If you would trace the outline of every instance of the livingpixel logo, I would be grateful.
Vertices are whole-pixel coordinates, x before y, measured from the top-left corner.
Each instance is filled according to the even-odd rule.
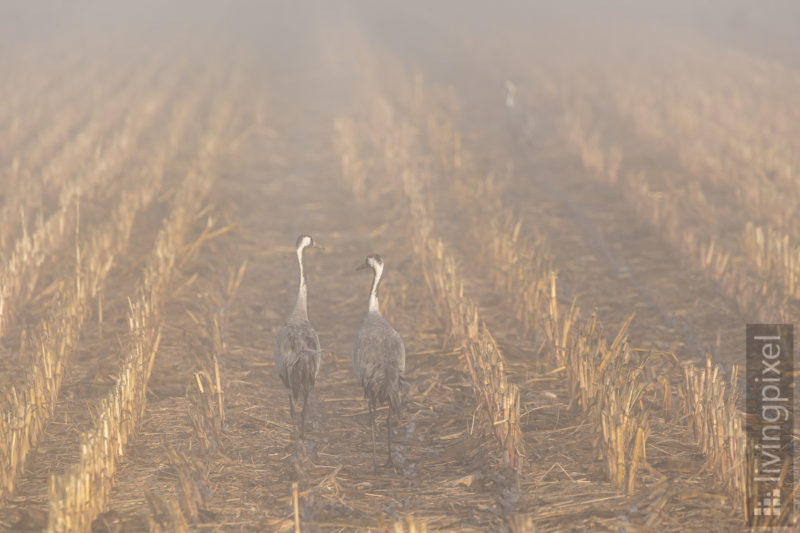
[[[793,407],[793,326],[789,324],[748,324],[746,344],[746,431],[748,447],[752,451],[753,467],[750,471],[749,499],[751,507],[749,515],[750,525],[778,525],[792,522],[794,506],[781,504],[790,500],[793,490],[793,451],[792,438],[794,426]]]

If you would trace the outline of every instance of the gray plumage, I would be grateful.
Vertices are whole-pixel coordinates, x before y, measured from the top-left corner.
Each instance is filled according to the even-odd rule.
[[[297,255],[300,274],[298,293],[295,306],[284,325],[279,329],[275,350],[275,369],[284,385],[289,389],[290,412],[294,430],[297,435],[294,407],[294,402],[302,398],[302,407],[299,434],[299,438],[303,440],[305,412],[309,393],[313,390],[319,370],[321,357],[321,349],[318,337],[308,319],[307,308],[307,289],[303,266],[303,256],[305,248],[316,246],[310,235],[299,235],[297,242]]]
[[[373,279],[369,299],[368,312],[356,335],[352,355],[354,372],[362,386],[368,403],[372,433],[373,449],[375,460],[375,431],[374,412],[377,405],[389,404],[389,410],[387,414],[387,434],[388,464],[392,463],[391,448],[391,414],[399,415],[402,401],[401,397],[403,376],[405,369],[405,349],[401,337],[391,325],[380,315],[377,295],[377,291],[383,270],[383,261],[379,254],[370,254],[359,269],[369,268],[373,269]]]

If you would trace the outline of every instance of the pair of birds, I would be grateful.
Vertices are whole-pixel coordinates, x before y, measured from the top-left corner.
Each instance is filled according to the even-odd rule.
[[[375,433],[375,411],[378,406],[388,403],[387,422],[387,435],[388,465],[392,464],[391,445],[391,414],[400,415],[402,376],[405,369],[405,349],[401,337],[391,325],[380,315],[377,292],[384,266],[381,255],[371,253],[356,270],[372,269],[373,275],[366,316],[356,334],[352,353],[353,369],[364,390],[369,409],[373,448],[373,461],[376,456]],[[311,236],[303,234],[297,238],[296,247],[300,278],[295,307],[278,333],[275,349],[275,368],[282,382],[289,390],[289,402],[293,428],[299,439],[303,438],[305,414],[309,394],[314,387],[320,366],[321,350],[318,337],[308,318],[307,307],[307,288],[304,272],[303,261],[305,248],[316,247]],[[302,407],[298,434],[294,405],[302,397]]]

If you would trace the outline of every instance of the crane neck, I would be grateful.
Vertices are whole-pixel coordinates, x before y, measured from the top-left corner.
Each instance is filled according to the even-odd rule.
[[[383,266],[379,264],[375,264],[373,268],[374,275],[369,297],[369,303],[368,312],[380,315],[378,298],[377,293],[378,287],[382,274]]]
[[[297,249],[297,254],[299,269],[299,284],[297,297],[294,309],[292,313],[293,317],[308,320],[307,307],[307,287],[304,274],[303,259],[304,246],[302,246]]]

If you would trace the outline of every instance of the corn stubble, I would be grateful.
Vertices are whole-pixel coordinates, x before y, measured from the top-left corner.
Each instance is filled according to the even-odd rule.
[[[342,173],[357,195],[363,194],[365,175],[363,169],[383,166],[394,175],[400,174],[400,188],[406,197],[414,234],[413,240],[415,254],[423,266],[423,272],[445,331],[445,336],[452,345],[461,346],[479,405],[484,406],[488,415],[490,430],[501,449],[505,463],[513,469],[518,468],[522,454],[522,444],[519,426],[519,392],[516,385],[509,383],[505,375],[503,355],[491,333],[479,316],[478,307],[464,292],[464,285],[457,273],[455,259],[446,253],[444,242],[433,236],[434,230],[429,211],[431,207],[423,193],[422,169],[415,168],[411,158],[416,134],[412,125],[405,123],[398,128],[391,124],[395,111],[386,99],[377,96],[374,106],[377,115],[390,124],[375,128],[376,151],[386,157],[376,162],[359,163],[354,125],[342,119],[336,123],[339,136],[337,144],[342,151]]]
[[[433,237],[434,229],[429,212],[433,208],[429,193],[432,174],[441,178],[437,184],[448,191],[448,199],[475,215],[470,230],[480,251],[476,260],[488,263],[491,281],[507,298],[527,335],[544,330],[554,364],[565,367],[573,402],[595,427],[594,447],[605,462],[607,475],[618,489],[632,495],[636,487],[637,473],[646,460],[645,447],[650,430],[647,413],[640,399],[648,387],[641,381],[642,367],[636,361],[625,338],[629,322],[624,325],[615,342],[609,346],[596,319],[588,322],[580,320],[575,305],[563,316],[559,316],[554,267],[542,242],[530,243],[519,235],[522,223],[502,202],[498,188],[491,177],[484,180],[466,177],[473,170],[470,154],[463,148],[460,134],[445,118],[433,112],[426,112],[420,91],[415,93],[415,105],[408,106],[421,115],[419,128],[395,118],[396,112],[382,96],[375,97],[372,127],[365,127],[384,160],[360,162],[359,151],[362,144],[351,121],[337,121],[338,145],[342,154],[342,173],[357,193],[366,189],[367,169],[382,168],[401,177],[403,191],[408,199],[416,251],[449,342],[462,347],[479,404],[486,406],[493,435],[499,444],[507,464],[517,467],[523,454],[519,421],[519,391],[506,377],[502,352],[480,316],[477,304],[467,297],[453,257],[449,255],[443,242]],[[425,130],[433,154],[433,171],[412,164],[411,153],[422,145],[419,130]]]
[[[55,109],[40,122],[25,120],[25,126],[30,140],[15,145],[15,154],[3,184],[7,197],[0,210],[0,249],[11,250],[20,245],[10,241],[13,237],[27,231],[26,221],[42,207],[42,196],[51,191],[60,191],[59,206],[64,204],[65,185],[75,185],[86,171],[94,172],[100,167],[91,168],[109,155],[109,151],[116,149],[117,140],[142,120],[119,122],[119,117],[122,110],[134,107],[140,115],[152,115],[153,107],[159,100],[149,101],[141,95],[155,85],[158,60],[142,65],[141,78],[131,79],[131,73],[124,68],[115,68],[109,72],[85,73],[107,81],[98,91],[114,94],[115,98],[99,113],[91,100],[84,103],[85,94],[75,95],[73,87],[61,89],[80,103],[72,102],[67,105],[57,105],[65,96],[60,92],[41,97],[43,101],[37,102],[37,108],[55,105]],[[69,77],[80,84],[80,93],[86,93],[81,76]],[[98,146],[97,139],[111,139]],[[109,161],[111,167],[119,168],[113,161]],[[43,220],[33,220],[41,225]],[[103,168],[111,168],[106,163]]]
[[[520,389],[509,381],[510,367],[482,314],[469,275],[455,247],[443,240],[435,222],[437,203],[452,202],[468,215],[475,256],[496,292],[503,295],[526,337],[542,339],[550,364],[563,375],[572,408],[591,429],[593,451],[618,492],[633,496],[640,486],[655,409],[678,411],[737,510],[746,514],[753,457],[745,445],[736,366],[728,380],[707,360],[705,367],[683,366],[678,380],[671,374],[650,375],[627,338],[633,314],[610,341],[597,314],[583,319],[577,303],[559,305],[556,268],[544,241],[527,238],[521,219],[505,205],[494,177],[481,178],[458,130],[442,111],[448,90],[424,86],[421,76],[393,69],[395,105],[376,82],[365,91],[372,103],[371,117],[360,121],[341,119],[334,124],[342,172],[357,199],[366,203],[385,193],[404,197],[414,248],[448,343],[461,348],[476,400],[507,465],[518,470],[525,458],[520,420]],[[605,74],[605,83],[618,112],[650,139],[669,143],[682,165],[695,176],[667,175],[654,179],[630,163],[619,143],[606,135],[594,92],[563,91],[562,130],[594,177],[621,191],[640,218],[649,220],[685,258],[746,307],[767,319],[789,319],[786,305],[800,299],[800,230],[790,222],[800,203],[796,177],[798,161],[790,140],[796,138],[796,113],[783,119],[774,106],[756,103],[757,83],[724,91],[708,80],[697,86],[697,72],[677,67],[667,89],[651,85],[659,76]],[[21,174],[18,159],[11,166],[15,193],[0,212],[0,245],[6,253],[0,268],[0,332],[11,320],[10,310],[33,294],[44,260],[75,240],[74,264],[62,274],[60,294],[44,320],[21,338],[32,363],[22,382],[10,388],[0,408],[0,497],[11,496],[28,452],[37,445],[54,410],[71,355],[95,301],[101,309],[103,284],[116,258],[126,247],[135,217],[158,199],[169,150],[150,158],[145,178],[134,187],[111,188],[114,176],[135,156],[134,146],[153,128],[153,119],[169,104],[164,90],[138,106],[131,119],[117,125],[109,116],[88,118],[72,141],[64,141],[84,113],[63,113],[49,133],[24,148],[34,158],[48,159],[38,183]],[[212,168],[232,105],[216,105],[209,135],[201,140],[200,158],[171,195],[171,209],[159,232],[138,289],[129,301],[128,330],[120,366],[108,395],[95,406],[93,426],[81,435],[80,460],[49,481],[49,531],[90,531],[94,518],[106,508],[115,473],[146,410],[146,391],[161,338],[160,314],[179,266],[216,233],[210,228],[195,242],[184,241],[214,182]],[[225,303],[195,321],[210,349],[200,357],[186,387],[194,439],[207,461],[168,447],[164,455],[177,474],[179,498],[165,501],[145,488],[153,531],[187,531],[202,518],[209,459],[216,451],[226,424],[221,357],[225,354]],[[105,225],[78,230],[81,203],[110,199],[116,200]],[[60,191],[51,212],[27,219],[47,187]],[[791,87],[800,87],[797,77],[760,64],[751,65],[760,77],[789,77]],[[426,531],[426,524],[409,518],[382,530]],[[230,274],[222,301],[232,300],[245,266]],[[731,205],[746,218],[723,236],[715,228],[731,220]],[[753,120],[766,114],[775,136],[755,131]],[[552,99],[564,81],[539,73]],[[727,207],[714,204],[712,192],[730,186]],[[135,100],[139,86],[116,99],[121,109]],[[511,529],[534,529],[534,521],[518,516]],[[153,78],[160,66],[154,61],[139,80]],[[732,71],[739,58],[720,57]],[[97,137],[110,139],[92,153]],[[170,140],[181,137],[182,126],[174,128]],[[664,402],[659,406],[647,398],[649,392]],[[680,405],[671,406],[674,391]],[[399,305],[388,297],[385,306]]]
[[[102,284],[112,265],[114,256],[123,250],[128,240],[135,215],[152,200],[153,189],[143,188],[138,191],[123,194],[108,224],[94,230],[81,248],[75,248],[76,264],[74,277],[64,289],[55,305],[46,318],[31,335],[33,347],[32,362],[25,379],[18,389],[14,385],[4,402],[2,419],[0,419],[0,490],[5,497],[13,492],[15,478],[20,471],[28,451],[36,446],[42,434],[44,424],[54,409],[71,352],[77,341],[84,322],[90,312],[90,302],[95,299]]]
[[[600,144],[598,134],[592,134],[593,115],[585,106],[583,116],[567,114],[568,136],[578,148],[586,166],[595,170],[600,179],[621,184],[625,195],[641,216],[648,217],[653,225],[660,228],[681,251],[688,262],[714,280],[744,308],[753,311],[763,320],[786,320],[791,312],[786,302],[798,296],[798,266],[800,262],[800,249],[789,235],[769,224],[762,225],[750,220],[745,220],[739,239],[733,242],[719,240],[705,224],[691,224],[687,209],[701,211],[708,220],[726,220],[726,214],[717,206],[708,201],[703,191],[704,186],[712,188],[714,184],[689,182],[672,179],[668,188],[655,194],[642,173],[622,172],[606,163],[609,151]],[[739,409],[738,367],[734,366],[728,384],[720,375],[720,370],[707,359],[706,366],[698,370],[694,365],[685,365],[678,392],[681,399],[681,409],[709,467],[717,474],[734,507],[744,516],[748,515],[748,482],[753,465],[753,452],[746,447],[746,439],[742,425],[743,414]],[[676,148],[695,174],[713,182],[723,169],[714,164],[715,158],[706,158],[701,165],[690,147],[679,144]],[[761,220],[766,212],[779,213],[785,200],[775,194],[762,197],[757,206],[742,204],[745,215]],[[637,109],[635,116],[638,128],[663,141],[665,124],[659,122],[657,113]],[[732,186],[736,197],[744,200],[753,190],[753,184],[743,179],[726,179],[726,186]],[[696,138],[697,132],[693,130],[675,130],[687,138]],[[659,106],[678,106],[685,105],[666,98]],[[634,85],[632,98],[642,97]],[[768,196],[770,209],[762,211]],[[731,227],[742,225],[731,221]]]
[[[80,202],[93,203],[103,200],[113,180],[126,163],[133,157],[138,140],[152,123],[160,107],[166,100],[167,92],[152,100],[146,98],[133,113],[136,119],[123,121],[111,134],[100,127],[108,118],[97,118],[85,134],[80,136],[80,141],[71,145],[50,162],[39,180],[27,180],[31,185],[21,188],[20,204],[11,204],[24,211],[24,206],[35,203],[45,189],[57,188],[59,192],[57,209],[45,218],[39,217],[31,233],[24,231],[14,244],[10,256],[0,267],[0,332],[4,331],[8,318],[8,309],[17,308],[19,298],[29,298],[35,286],[40,269],[47,258],[53,255],[75,233],[71,230],[79,224]],[[102,150],[97,150],[93,157],[89,152],[97,135],[108,135],[110,139]],[[88,156],[90,162],[85,170],[69,172]],[[66,181],[61,183],[46,178],[50,173]],[[3,211],[2,215],[11,215]]]
[[[51,251],[55,241],[63,237],[69,220],[75,225],[74,238],[77,244],[74,253],[75,269],[65,269],[63,286],[53,307],[32,334],[23,337],[32,339],[33,347],[28,347],[31,365],[22,384],[12,386],[3,407],[3,417],[0,423],[0,492],[6,497],[13,492],[16,477],[22,470],[26,454],[36,446],[43,433],[44,424],[52,413],[58,398],[62,379],[82,326],[90,311],[90,303],[98,298],[104,281],[116,256],[124,250],[130,237],[134,218],[153,201],[163,176],[169,147],[160,150],[144,165],[140,184],[124,180],[115,206],[110,210],[107,224],[93,228],[87,237],[82,236],[76,221],[67,217],[67,206],[77,209],[81,198],[91,198],[82,187],[85,181],[93,182],[94,191],[99,181],[108,180],[108,176],[91,178],[65,186],[66,192],[62,192],[62,208],[48,219],[48,223],[37,230],[32,239],[24,235],[17,245],[17,249],[5,266],[2,277],[3,293],[8,298],[21,284],[20,270],[14,267],[19,261],[30,260],[34,278],[37,266],[42,263],[33,259]],[[115,156],[97,163],[104,169],[109,169],[119,162]],[[180,119],[172,128],[182,128],[184,124]]]
[[[745,415],[737,408],[740,401],[739,367],[734,366],[728,382],[720,375],[720,366],[712,364],[711,358],[707,357],[705,366],[698,369],[693,365],[686,365],[683,370],[684,379],[681,390],[681,409],[687,420],[692,433],[702,452],[707,457],[707,463],[719,476],[721,481],[734,505],[744,516],[748,516],[750,506],[748,506],[749,480],[754,478],[754,459],[753,450],[747,446],[747,440],[742,424]]]
[[[110,492],[112,480],[128,438],[135,429],[146,407],[146,388],[160,339],[158,316],[162,295],[171,278],[176,258],[180,252],[186,230],[210,185],[210,179],[205,168],[190,171],[176,195],[171,214],[157,237],[154,251],[146,270],[142,287],[131,307],[129,318],[132,343],[126,351],[116,385],[107,398],[101,401],[93,429],[81,435],[81,459],[64,474],[51,479],[49,494],[49,531],[89,531],[94,519],[104,508]]]
[[[647,411],[641,400],[648,387],[641,378],[643,368],[634,356],[626,338],[632,315],[609,346],[596,315],[589,321],[579,319],[579,310],[574,303],[567,313],[559,313],[556,283],[557,276],[550,254],[541,240],[532,243],[520,235],[522,222],[510,209],[504,206],[499,188],[491,175],[484,179],[477,178],[472,156],[462,145],[459,131],[444,117],[429,120],[429,136],[442,154],[451,154],[450,158],[442,157],[440,185],[449,191],[448,200],[455,200],[463,211],[472,213],[471,234],[480,251],[477,261],[483,261],[497,290],[504,294],[527,336],[543,330],[550,349],[551,358],[558,367],[565,368],[572,405],[577,406],[594,428],[593,446],[599,457],[604,458],[606,475],[619,491],[633,494],[637,485],[637,474],[646,460],[645,448],[650,429]]]
[[[623,154],[617,146],[605,147],[600,140],[592,111],[587,106],[573,105],[578,109],[584,109],[583,113],[569,111],[565,113],[564,128],[568,139],[577,147],[584,165],[598,179],[621,188],[622,194],[639,215],[661,230],[669,242],[678,248],[691,266],[700,270],[717,283],[736,300],[740,308],[753,313],[762,321],[788,320],[787,301],[800,299],[800,244],[783,231],[771,225],[754,222],[763,219],[762,215],[745,211],[745,215],[755,218],[741,222],[740,212],[734,219],[717,205],[709,201],[703,185],[691,177],[682,177],[672,173],[661,185],[638,170],[620,169]],[[746,181],[732,181],[731,186],[737,189],[736,197],[745,197],[753,188],[753,184]],[[736,237],[721,235],[718,228],[721,220],[726,228],[740,228]]]
[[[138,425],[146,407],[146,390],[160,338],[159,311],[178,262],[186,252],[194,249],[193,244],[185,245],[185,236],[196,215],[201,209],[214,181],[213,163],[219,152],[218,138],[223,138],[229,125],[232,103],[228,100],[211,109],[210,125],[200,144],[197,160],[173,194],[170,212],[156,238],[155,245],[145,271],[141,288],[131,305],[129,320],[131,342],[126,351],[113,389],[100,403],[93,428],[81,435],[81,460],[69,468],[64,474],[51,479],[49,491],[49,508],[48,531],[90,531],[94,519],[106,506],[117,467],[124,454],[125,444]],[[144,194],[153,195],[155,188],[145,188]],[[226,91],[221,98],[229,96]]]

